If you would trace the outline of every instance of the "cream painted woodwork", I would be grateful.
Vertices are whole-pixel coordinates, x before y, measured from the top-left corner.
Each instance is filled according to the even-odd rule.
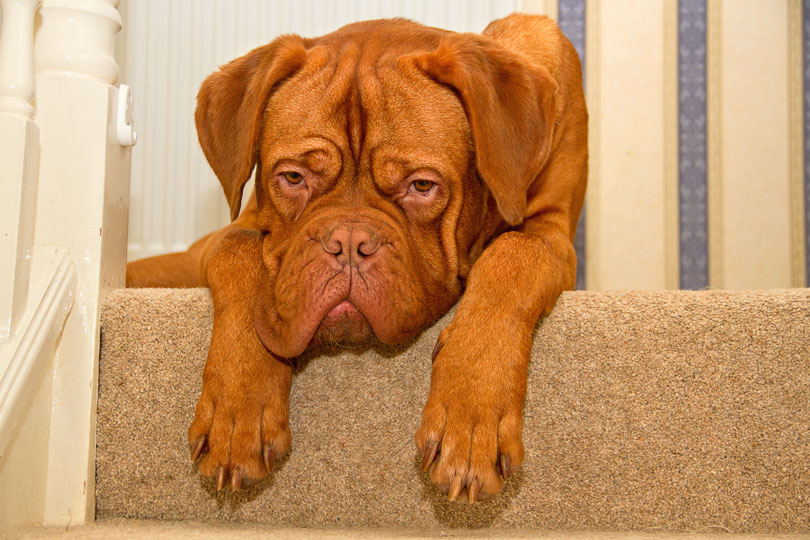
[[[8,342],[25,312],[29,279],[31,250],[33,238],[34,209],[38,154],[38,130],[33,121],[34,109],[31,103],[34,96],[33,50],[33,22],[40,0],[17,1],[1,0],[2,16],[0,31],[0,142],[0,195],[0,255],[0,343]]]
[[[768,0],[708,0],[708,73],[709,183],[710,284],[712,288],[738,289],[804,286],[804,243],[802,191],[801,103],[789,97],[797,93],[796,72],[801,70],[801,58],[793,49],[800,47],[799,2],[772,2]]]
[[[82,523],[94,517],[95,406],[99,341],[99,308],[107,291],[124,285],[129,187],[131,133],[126,89],[120,93],[115,86],[119,70],[112,53],[116,34],[122,27],[116,0],[43,0],[34,20],[37,1],[5,0],[0,42],[0,170],[3,174],[3,188],[13,195],[0,200],[3,224],[8,226],[2,245],[0,273],[0,310],[15,321],[0,348],[0,486],[15,486],[0,493],[0,528],[41,523],[60,525]],[[28,10],[25,17],[17,16],[23,3]],[[28,282],[20,277],[30,263]]]
[[[619,0],[587,2],[586,25],[586,96],[589,107],[589,134],[590,168],[588,192],[586,200],[586,262],[588,289],[600,290],[678,288],[677,221],[677,46],[677,6],[675,1]]]

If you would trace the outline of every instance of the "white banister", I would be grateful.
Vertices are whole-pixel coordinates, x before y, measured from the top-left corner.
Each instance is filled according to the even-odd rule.
[[[0,237],[0,343],[7,342],[24,314],[28,289],[30,266],[30,252],[32,243],[38,152],[38,131],[33,122],[34,108],[31,103],[34,95],[33,46],[34,15],[41,0],[0,0],[2,15],[0,31],[0,142],[0,231],[4,233]]]
[[[11,341],[0,346],[0,463],[0,486],[26,486],[21,490],[0,489],[0,531],[16,526],[41,524],[44,518],[48,475],[48,460],[53,362],[55,349],[58,345],[65,321],[75,302],[77,280],[76,265],[66,249],[52,246],[35,246],[32,251],[31,285],[28,297],[28,306],[18,329]]]

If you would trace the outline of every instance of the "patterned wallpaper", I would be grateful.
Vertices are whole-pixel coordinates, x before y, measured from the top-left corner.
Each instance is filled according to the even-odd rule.
[[[570,41],[578,52],[583,69],[583,84],[585,76],[585,0],[559,0],[558,21],[560,28]],[[576,288],[580,290],[586,289],[586,273],[585,264],[586,256],[585,223],[586,217],[584,207],[579,219],[575,243],[575,248],[577,255],[577,281]]]
[[[685,289],[700,289],[709,286],[708,267],[707,193],[707,134],[706,89],[706,0],[680,0],[678,8],[678,39],[679,177],[679,218],[680,288]]]

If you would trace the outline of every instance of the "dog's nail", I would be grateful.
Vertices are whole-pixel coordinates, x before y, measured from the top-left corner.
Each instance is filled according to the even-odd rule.
[[[434,363],[437,356],[443,347],[444,346],[444,342],[440,341],[438,341],[434,347],[433,351],[432,352],[432,360]]]
[[[206,445],[207,439],[205,435],[200,435],[197,439],[192,453],[191,458],[192,463],[195,463],[203,452]]]
[[[272,473],[274,466],[275,456],[274,451],[270,443],[265,443],[263,450],[263,456],[264,464],[268,474]]]
[[[240,468],[236,467],[233,472],[231,476],[231,487],[232,491],[237,491],[241,488],[242,482],[242,474]]]
[[[455,501],[458,497],[461,491],[462,487],[462,479],[460,475],[455,475],[452,480],[449,488],[448,499],[451,501]]]
[[[500,465],[501,473],[505,481],[509,479],[512,474],[511,466],[511,462],[510,458],[506,455],[502,454],[500,458]]]
[[[477,503],[481,484],[477,478],[474,478],[470,484],[468,490],[468,499],[470,503]]]
[[[426,472],[430,467],[437,453],[438,443],[429,440],[425,447],[425,451],[422,463],[422,470]]]
[[[224,487],[226,476],[224,467],[220,466],[218,470],[216,486],[217,491],[221,491]]]

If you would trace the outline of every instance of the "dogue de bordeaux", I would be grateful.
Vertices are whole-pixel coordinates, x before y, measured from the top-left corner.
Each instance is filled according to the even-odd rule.
[[[437,320],[461,299],[454,319],[441,333],[434,350],[430,393],[414,440],[432,480],[452,501],[464,494],[471,503],[497,493],[524,459],[521,432],[532,333],[539,316],[549,313],[562,291],[575,286],[576,258],[573,241],[587,180],[587,119],[578,54],[550,18],[517,13],[489,24],[482,34],[454,33],[400,19],[357,22],[315,40],[287,34],[221,67],[204,81],[197,97],[196,123],[200,144],[228,199],[233,223],[195,242],[188,251],[135,261],[127,267],[128,287],[210,287],[214,306],[213,336],[203,375],[203,388],[188,435],[193,461],[200,458],[199,473],[235,490],[264,479],[292,445],[287,413],[293,358],[315,343],[404,342]],[[255,167],[255,189],[241,213],[242,190]]]

